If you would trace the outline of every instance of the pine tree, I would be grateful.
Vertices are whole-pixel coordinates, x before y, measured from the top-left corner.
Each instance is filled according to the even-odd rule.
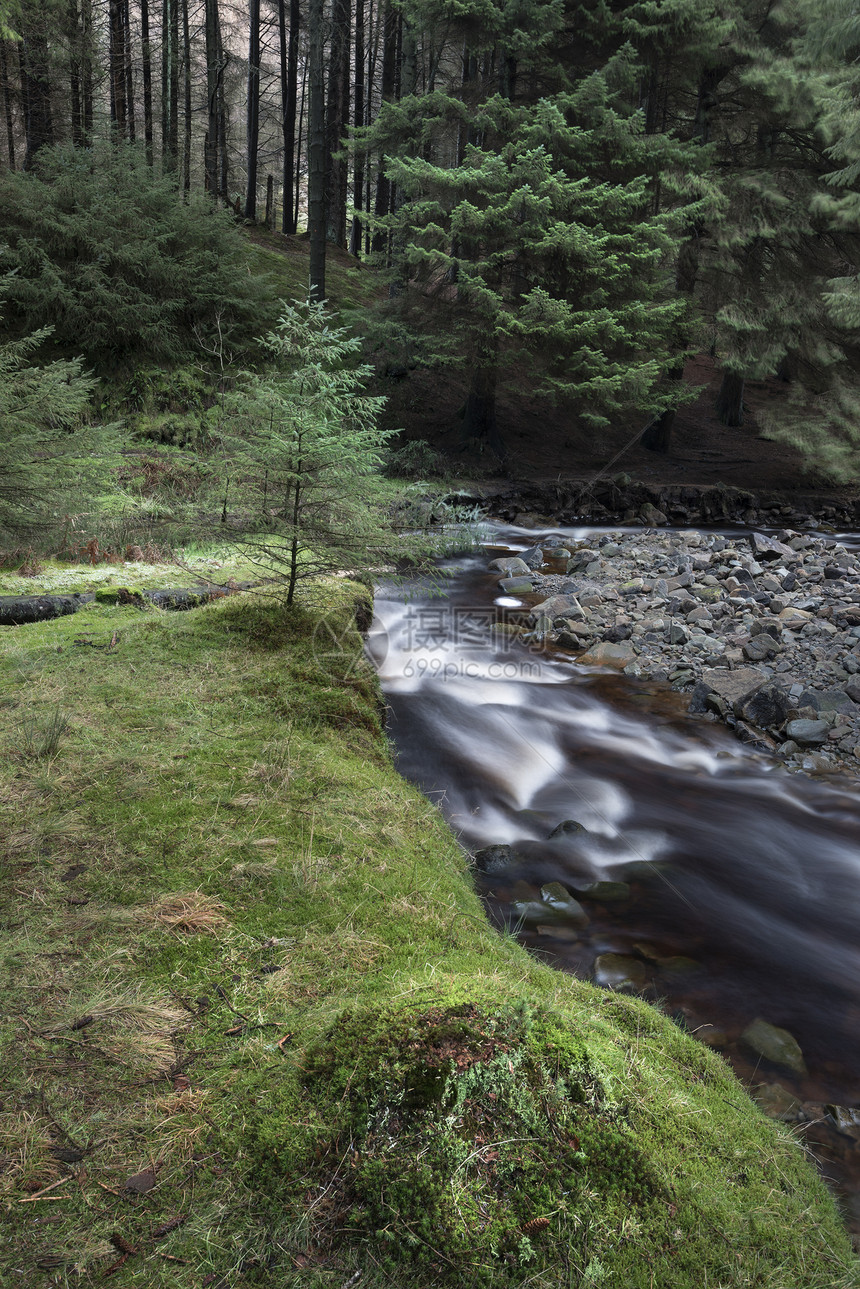
[[[499,373],[515,363],[519,382],[527,370],[534,393],[561,400],[597,429],[624,408],[656,409],[666,401],[665,374],[674,357],[674,338],[689,306],[674,290],[674,256],[681,228],[698,214],[694,151],[666,135],[647,137],[642,113],[632,108],[640,69],[627,46],[566,89],[524,102],[496,93],[477,105],[460,95],[436,93],[404,100],[382,112],[373,133],[389,156],[386,172],[402,197],[395,212],[376,223],[393,234],[409,284],[406,306],[424,309],[431,299],[445,318],[449,352],[473,372],[465,410],[466,434],[498,449],[494,402]],[[540,75],[542,84],[567,77],[560,63],[527,62],[510,43],[503,64],[507,91]],[[654,194],[659,179],[662,196],[659,209]]]
[[[64,515],[85,509],[106,481],[114,426],[95,428],[87,423],[87,413],[96,380],[84,373],[80,359],[60,360],[42,366],[31,359],[50,334],[50,328],[43,328],[20,340],[0,344],[0,546],[34,545],[45,540],[50,529],[59,526]]]
[[[228,402],[223,439],[231,474],[242,479],[244,505],[250,508],[253,519],[245,521],[244,544],[252,558],[284,581],[287,605],[293,603],[299,581],[331,569],[360,569],[370,546],[391,548],[394,540],[375,481],[390,432],[379,428],[378,418],[385,400],[363,392],[372,368],[353,363],[361,341],[333,323],[322,303],[312,300],[285,306],[278,327],[262,341],[273,363],[268,374],[247,374]]]

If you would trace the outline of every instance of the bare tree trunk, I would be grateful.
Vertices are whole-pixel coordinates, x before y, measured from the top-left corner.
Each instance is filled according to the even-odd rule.
[[[332,0],[330,52],[326,114],[326,204],[327,241],[342,247],[346,240],[346,212],[347,174],[346,161],[337,155],[349,117],[350,0]]]
[[[274,210],[274,176],[270,174],[267,176],[266,195],[266,202],[264,222],[267,229],[273,228]]]
[[[83,146],[83,125],[81,91],[81,62],[82,42],[77,0],[68,0],[67,9],[67,33],[69,52],[69,76],[72,142],[75,147]],[[3,64],[3,78],[5,84],[5,58]]]
[[[298,121],[297,130],[294,193],[294,207],[293,222],[297,230],[300,208],[301,182],[301,170],[302,148],[304,132],[305,109],[308,74],[307,60],[305,62],[302,74]]]
[[[308,226],[310,245],[309,296],[319,302],[325,299],[326,235],[325,191],[326,179],[325,94],[323,56],[323,0],[309,0],[309,115],[308,138]]]
[[[143,102],[144,120],[144,136],[147,161],[151,167],[154,159],[153,138],[152,74],[150,25],[148,0],[140,0],[142,55]]]
[[[204,145],[204,180],[206,189],[215,201],[218,191],[218,87],[221,74],[217,34],[217,0],[205,0],[205,50],[207,74],[207,128]]]
[[[295,164],[299,37],[300,13],[299,0],[290,0],[289,41],[286,30],[286,0],[279,0],[278,6],[279,28],[283,143],[283,193],[282,230],[284,234],[294,234],[296,230],[296,217],[293,198],[293,178]]]
[[[217,87],[218,118],[217,131],[220,173],[219,177],[221,198],[227,205],[230,201],[229,190],[228,116],[228,112],[224,84],[224,75],[229,59],[225,52],[222,37],[219,11],[216,4],[215,13],[215,27],[219,73]]]
[[[744,423],[744,410],[743,406],[744,388],[744,376],[732,370],[724,370],[720,391],[715,402],[715,410],[719,420],[724,425],[731,427],[741,427]]]
[[[186,194],[190,193],[191,185],[192,134],[192,97],[190,23],[189,16],[189,0],[182,0],[183,52],[184,125],[183,187]]]
[[[126,128],[126,76],[125,31],[123,19],[123,0],[109,0],[109,84],[110,118],[115,140],[124,139]]]
[[[381,77],[381,97],[383,102],[393,100],[396,92],[398,32],[399,28],[399,12],[394,7],[391,0],[387,0],[384,19],[382,66]],[[375,208],[374,212],[377,218],[387,215],[390,211],[392,194],[390,181],[385,173],[385,155],[379,154],[378,165]],[[372,247],[374,254],[385,256],[386,264],[389,257],[389,247],[390,237],[387,230],[379,229],[374,233]]]
[[[88,144],[92,137],[93,129],[93,87],[92,0],[81,0],[81,72],[83,143]]]
[[[244,211],[245,218],[250,221],[256,221],[257,181],[257,158],[259,142],[260,51],[260,0],[250,0],[249,19],[249,60],[247,90],[247,128],[246,132],[247,152],[247,181]]]
[[[131,23],[129,0],[123,0],[122,7],[125,89],[128,137],[131,143],[136,142],[136,124],[132,52]]]
[[[20,57],[22,96],[24,107],[26,148],[23,166],[25,170],[32,169],[39,149],[52,144],[54,140],[47,39],[43,31],[34,30],[23,36],[20,47]]]
[[[365,85],[364,64],[365,58],[364,35],[364,0],[355,0],[355,42],[354,46],[355,76],[353,115],[353,126],[360,129],[365,123]],[[353,217],[350,234],[350,253],[355,256],[359,256],[361,249],[362,224],[358,213],[363,207],[365,154],[362,148],[357,148],[354,155],[353,202],[356,212]]]
[[[8,166],[10,170],[15,170],[15,151],[14,128],[11,87],[9,79],[9,70],[6,52],[6,42],[0,38],[0,75],[3,85],[3,97],[6,126]]]

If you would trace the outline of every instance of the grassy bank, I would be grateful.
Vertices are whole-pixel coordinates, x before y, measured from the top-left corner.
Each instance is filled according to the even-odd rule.
[[[102,604],[51,623],[0,631],[4,757],[0,793],[5,838],[2,1055],[1,1284],[137,1285],[426,1286],[757,1286],[786,1289],[860,1284],[831,1200],[788,1132],[764,1119],[720,1060],[646,1005],[553,973],[487,926],[460,851],[434,809],[392,771],[374,679],[362,666],[355,617],[367,617],[367,591],[337,580],[287,614],[273,598],[236,596],[181,616]]]

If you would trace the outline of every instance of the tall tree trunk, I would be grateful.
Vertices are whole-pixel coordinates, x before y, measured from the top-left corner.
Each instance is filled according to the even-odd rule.
[[[323,57],[323,0],[309,0],[309,114],[308,137],[308,226],[310,245],[309,296],[318,301],[325,300],[326,234],[325,191],[326,183],[325,93]]]
[[[346,239],[346,214],[347,170],[346,161],[338,155],[349,116],[350,0],[332,0],[330,51],[326,114],[326,215],[327,241],[344,247]]]
[[[249,57],[247,92],[247,181],[244,211],[245,218],[250,221],[256,220],[257,185],[257,158],[259,142],[260,51],[260,0],[250,0]]]
[[[204,145],[204,175],[205,187],[215,201],[218,191],[218,89],[221,72],[219,54],[217,4],[219,0],[205,0],[205,51],[207,75],[207,128]]]
[[[77,0],[68,0],[67,9],[67,33],[69,52],[69,77],[72,143],[76,147],[82,147],[84,138],[81,91],[81,65],[82,39]],[[5,58],[3,64],[3,76],[5,85]]]
[[[477,360],[473,369],[471,384],[463,412],[463,438],[465,442],[482,450],[489,450],[500,459],[504,459],[505,453],[501,437],[498,430],[496,414],[497,359],[494,343]]]
[[[93,41],[92,0],[81,0],[81,79],[83,143],[88,145],[93,133],[93,104],[94,100],[93,81]]]
[[[720,389],[715,404],[715,410],[719,420],[724,425],[731,427],[743,426],[744,420],[743,398],[744,394],[744,376],[732,370],[724,370]]]
[[[180,28],[179,17],[179,0],[170,0],[170,138],[169,143],[172,168],[176,169],[178,165],[178,148],[179,136],[178,129],[179,83],[179,32]]]
[[[266,202],[264,222],[266,229],[272,229],[274,220],[274,176],[270,174],[267,176],[266,193]]]
[[[131,31],[131,21],[129,0],[123,0],[122,6],[125,88],[128,136],[130,143],[136,142],[136,123]]]
[[[39,149],[44,146],[50,146],[54,140],[49,73],[49,59],[47,39],[43,31],[33,29],[23,36],[20,47],[20,64],[26,147],[23,168],[27,170],[32,169]]]
[[[140,0],[141,36],[144,126],[144,136],[147,161],[151,167],[154,159],[153,142],[152,70],[149,7],[148,0]]]
[[[123,0],[109,0],[109,87],[110,119],[115,139],[121,140],[125,137],[126,127],[126,75],[125,30],[123,18]]]
[[[293,199],[293,179],[295,160],[299,38],[300,11],[299,0],[290,0],[289,40],[287,40],[286,19],[286,0],[278,0],[283,144],[283,187],[282,230],[284,234],[293,234],[297,231]]]
[[[222,36],[219,11],[216,5],[215,12],[215,28],[219,73],[216,93],[218,114],[217,131],[219,162],[219,181],[221,198],[227,205],[230,201],[229,192],[228,114],[228,110],[224,84],[224,75],[230,58],[225,52]]]
[[[296,143],[296,155],[294,185],[294,203],[293,222],[297,231],[300,208],[301,188],[301,170],[302,148],[305,126],[305,109],[307,89],[308,73],[307,59],[305,61],[302,73]]]
[[[355,71],[353,122],[355,128],[361,128],[365,123],[365,89],[364,0],[355,0],[355,36],[354,49]],[[356,257],[361,253],[362,223],[359,214],[363,206],[365,154],[363,149],[357,148],[354,155],[353,204],[355,209],[350,232],[350,253]]]
[[[186,194],[190,193],[191,187],[192,131],[191,43],[190,38],[189,0],[182,0],[183,54],[184,126],[183,171],[183,186]]]
[[[178,109],[179,87],[179,27],[178,0],[163,0],[162,11],[162,75],[161,79],[162,101],[162,164],[165,172],[175,172],[178,164]]]
[[[6,129],[8,165],[10,170],[15,170],[15,150],[14,127],[11,87],[9,77],[9,70],[5,40],[0,39],[0,75],[3,85],[3,95]]]
[[[381,84],[381,97],[383,102],[393,100],[396,92],[398,35],[399,29],[399,13],[390,0],[386,1],[384,21]],[[385,172],[386,157],[381,153],[378,159],[377,183],[374,213],[378,219],[390,213],[391,206],[391,184]],[[390,236],[387,230],[379,229],[374,233],[372,247],[374,254],[385,257],[386,264],[389,259]]]

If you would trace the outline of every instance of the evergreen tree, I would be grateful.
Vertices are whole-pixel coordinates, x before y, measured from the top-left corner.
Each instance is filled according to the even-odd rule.
[[[0,545],[7,547],[42,542],[48,531],[62,522],[63,516],[86,508],[92,502],[97,489],[105,486],[113,426],[96,428],[87,423],[87,414],[96,379],[84,373],[80,359],[60,360],[42,366],[32,362],[32,357],[50,334],[49,327],[18,340],[0,344]]]
[[[177,358],[197,347],[197,333],[210,330],[219,318],[224,343],[240,348],[270,311],[263,284],[246,272],[244,243],[231,220],[200,196],[183,202],[170,176],[160,176],[148,165],[143,148],[99,146],[87,151],[66,147],[42,150],[38,170],[30,174],[0,174],[0,220],[6,245],[0,248],[0,265],[11,275],[7,291],[7,323],[19,334],[50,324],[54,329],[54,341],[68,353],[84,349],[86,360],[104,367],[132,357]]]
[[[453,356],[473,371],[465,412],[466,435],[498,448],[495,420],[496,373],[517,361],[517,381],[526,369],[534,392],[561,400],[597,429],[624,408],[656,409],[683,390],[667,391],[664,377],[674,358],[674,340],[690,305],[674,290],[674,255],[681,229],[699,213],[696,150],[667,136],[647,137],[642,113],[632,108],[640,70],[628,45],[597,68],[592,68],[571,87],[525,103],[497,93],[476,106],[461,95],[436,93],[404,100],[382,112],[373,132],[389,156],[386,171],[401,197],[394,213],[376,223],[391,232],[400,250],[400,274],[408,283],[404,308],[425,309],[431,300],[446,319],[449,361]],[[526,61],[512,56],[510,43],[504,64],[506,88],[526,83]],[[566,79],[563,65],[533,63],[528,79]],[[466,141],[453,156],[451,144],[458,136]]]
[[[370,546],[391,549],[395,540],[375,483],[390,431],[381,430],[377,421],[385,400],[362,392],[373,369],[353,363],[361,341],[333,324],[322,303],[312,300],[285,306],[278,327],[262,341],[272,360],[271,371],[262,375],[247,374],[228,402],[223,441],[231,474],[241,480],[243,506],[250,507],[252,517],[243,543],[253,558],[284,581],[287,604],[292,604],[299,581],[332,569],[361,569]]]

